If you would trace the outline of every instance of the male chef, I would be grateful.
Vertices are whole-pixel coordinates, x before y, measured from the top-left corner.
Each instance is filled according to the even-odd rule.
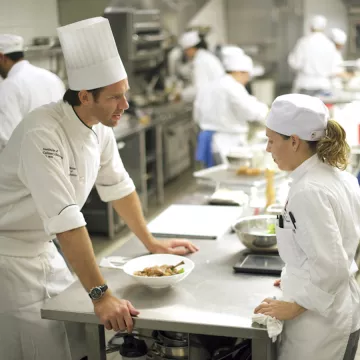
[[[0,83],[0,153],[5,146],[13,131],[20,121],[31,111],[38,107],[61,99],[65,91],[65,86],[59,77],[53,73],[45,69],[32,65],[24,57],[24,39],[20,36],[9,34],[0,34],[0,76],[5,79]]]
[[[107,329],[132,331],[133,326],[132,317],[140,314],[128,300],[115,298],[98,268],[81,209],[94,185],[103,201],[111,201],[114,208],[150,252],[184,254],[198,250],[193,244],[185,240],[155,240],[147,229],[135,187],[120,159],[112,129],[120,120],[123,113],[128,107],[126,96],[129,87],[126,72],[118,53],[108,20],[98,17],[59,27],[58,32],[66,64],[69,86],[62,101],[43,106],[33,111],[18,125],[0,157],[0,354],[5,354],[7,360],[80,360],[85,354],[81,328],[60,322],[41,319],[40,311],[45,299],[55,296],[69,286],[74,280],[64,261],[51,240],[56,235],[66,258],[84,287],[94,306],[94,311]]]

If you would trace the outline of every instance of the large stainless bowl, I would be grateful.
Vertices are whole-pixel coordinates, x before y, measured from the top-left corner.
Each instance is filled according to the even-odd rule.
[[[238,219],[234,224],[233,228],[237,235],[239,239],[247,248],[257,252],[277,252],[277,245],[276,234],[268,234],[268,224],[276,224],[276,215],[258,215],[256,216],[251,216]]]

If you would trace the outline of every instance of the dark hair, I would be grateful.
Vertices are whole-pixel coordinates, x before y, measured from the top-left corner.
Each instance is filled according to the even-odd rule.
[[[81,92],[69,89],[68,88],[63,96],[63,101],[67,103],[72,106],[80,106],[81,104],[81,102],[79,98],[79,92]],[[102,88],[90,89],[92,90],[86,90],[89,92],[93,95],[95,102],[97,101],[100,94],[104,87],[100,87]]]
[[[24,52],[11,52],[13,53],[3,54],[11,60],[15,62],[16,62],[24,58]]]
[[[331,166],[336,167],[341,170],[345,170],[349,162],[350,147],[346,141],[346,133],[342,126],[334,120],[329,120],[327,126],[326,131],[326,135],[318,141],[306,141],[312,151],[317,154],[320,160],[325,163]],[[286,140],[290,139],[290,136],[279,134]]]
[[[206,50],[208,49],[208,45],[205,39],[201,36],[200,37],[201,40],[200,41],[197,45],[193,46],[198,49],[206,49]]]

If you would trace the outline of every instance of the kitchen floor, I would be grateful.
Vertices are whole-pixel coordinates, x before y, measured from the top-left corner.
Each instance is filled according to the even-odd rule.
[[[179,197],[191,192],[196,188],[196,184],[192,176],[192,172],[190,170],[168,184],[165,189],[165,201],[163,205],[157,205],[155,199],[150,200],[148,213],[146,215],[147,220],[150,221],[171,204]],[[96,237],[92,236],[93,247],[98,261],[102,258],[111,254],[117,249],[121,247],[126,241],[132,237],[132,234],[126,229],[122,230],[116,238],[110,240],[103,237]],[[107,355],[107,360],[120,360],[121,356],[117,353],[113,353]],[[114,331],[106,331],[106,342],[114,335]],[[360,347],[359,347],[355,360],[360,360]],[[360,276],[357,277],[360,284]]]

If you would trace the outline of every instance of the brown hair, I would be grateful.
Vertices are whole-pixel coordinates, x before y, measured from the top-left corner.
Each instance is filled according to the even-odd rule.
[[[67,89],[63,96],[63,101],[71,105],[72,106],[80,106],[81,104],[81,102],[79,98],[79,91],[75,91],[70,89]],[[94,97],[95,102],[97,102],[98,99],[101,91],[105,88],[104,87],[100,87],[102,88],[98,88],[89,90],[86,90],[91,93]]]
[[[346,141],[346,132],[339,123],[334,120],[329,120],[327,125],[326,132],[325,136],[318,141],[306,141],[313,152],[316,153],[321,161],[333,167],[335,167],[341,170],[345,170],[349,162],[350,147]],[[291,137],[284,135],[280,134],[285,140],[289,139]]]

